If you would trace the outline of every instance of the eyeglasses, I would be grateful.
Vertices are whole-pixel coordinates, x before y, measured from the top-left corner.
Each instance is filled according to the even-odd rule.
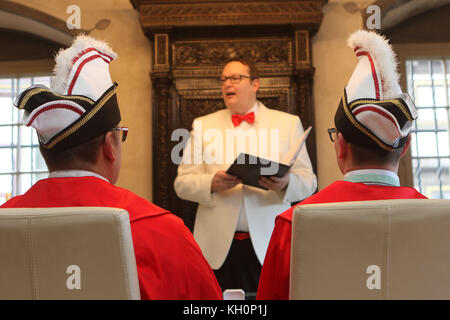
[[[327,130],[331,141],[334,142],[335,142],[337,134],[337,132],[336,128],[330,128]]]
[[[128,127],[115,127],[110,130],[117,131],[121,131],[122,133],[122,137],[121,139],[122,143],[126,141],[128,133]]]
[[[231,84],[238,84],[241,82],[242,78],[251,78],[251,76],[235,74],[228,77],[224,76],[222,76],[220,77],[219,80],[222,85],[224,85],[228,79],[230,80]]]

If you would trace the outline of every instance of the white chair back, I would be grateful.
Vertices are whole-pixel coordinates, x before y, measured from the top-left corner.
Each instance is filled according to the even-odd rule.
[[[391,200],[335,203],[297,206],[294,210],[291,255],[290,299],[450,299],[450,200],[412,199],[414,200]]]
[[[128,213],[124,209],[91,207],[66,208],[0,209],[0,299],[140,299],[137,271]]]

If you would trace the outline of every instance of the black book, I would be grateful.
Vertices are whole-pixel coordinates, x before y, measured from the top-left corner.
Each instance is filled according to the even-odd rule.
[[[226,172],[228,174],[233,175],[241,179],[243,184],[267,190],[268,189],[257,183],[261,176],[265,176],[270,177],[270,176],[283,177],[288,171],[294,163],[305,141],[311,130],[310,126],[304,133],[297,143],[291,150],[289,150],[280,162],[273,161],[260,157],[244,153],[240,153],[233,163]]]

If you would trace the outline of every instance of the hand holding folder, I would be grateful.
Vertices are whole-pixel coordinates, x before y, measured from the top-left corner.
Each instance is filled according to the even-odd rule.
[[[240,153],[233,163],[228,169],[226,173],[237,177],[241,180],[243,184],[267,190],[268,189],[260,185],[258,181],[261,176],[268,176],[283,177],[294,163],[310,132],[313,127],[309,127],[304,133],[303,135],[297,142],[282,158],[281,162],[277,162],[244,153]]]

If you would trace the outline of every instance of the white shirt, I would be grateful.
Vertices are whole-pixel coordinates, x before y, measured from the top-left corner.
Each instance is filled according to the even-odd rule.
[[[245,202],[243,200],[241,206],[241,207],[236,228],[236,231],[241,232],[249,232]],[[249,129],[253,128],[253,124],[251,124],[245,121],[242,121],[239,125],[234,128],[237,138],[238,139],[245,139],[244,132]],[[255,122],[257,121],[258,107],[258,102],[256,102],[252,109],[247,112],[246,114],[253,112],[254,112],[255,116]],[[238,129],[243,129],[241,130],[236,130]],[[243,187],[245,188],[245,184]]]

